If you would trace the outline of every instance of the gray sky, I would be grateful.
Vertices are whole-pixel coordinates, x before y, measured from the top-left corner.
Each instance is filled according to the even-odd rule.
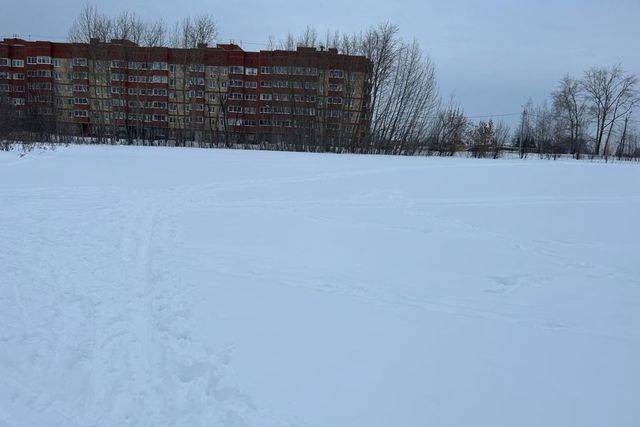
[[[526,1],[490,0],[462,0],[428,1],[423,0],[381,1],[322,0],[307,7],[303,1],[271,0],[214,1],[210,0],[112,0],[99,5],[102,11],[110,15],[129,8],[146,18],[156,19],[161,16],[168,22],[207,11],[217,16],[222,41],[234,40],[241,43],[246,50],[259,50],[271,34],[280,40],[289,31],[300,34],[307,25],[315,26],[321,35],[328,29],[349,32],[362,30],[371,24],[386,20],[398,24],[404,37],[417,39],[436,64],[442,94],[446,98],[453,94],[470,116],[512,113],[517,112],[530,96],[536,102],[543,100],[562,76],[568,73],[578,75],[592,65],[610,65],[621,62],[627,70],[640,74],[640,0],[536,0]],[[25,0],[21,2],[7,2],[0,17],[0,35],[5,36],[16,34],[34,39],[65,40],[67,29],[85,0]],[[516,119],[505,117],[510,123]]]

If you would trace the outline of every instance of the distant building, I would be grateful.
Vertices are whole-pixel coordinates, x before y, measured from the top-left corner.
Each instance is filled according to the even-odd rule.
[[[139,46],[127,40],[112,40],[109,44],[95,40],[85,44],[5,39],[0,42],[0,100],[11,104],[13,113],[18,117],[38,115],[54,121],[57,133],[88,136],[157,139],[188,139],[238,142],[323,141],[352,143],[363,139],[368,131],[368,76],[370,61],[364,57],[338,54],[335,49],[299,48],[295,51],[271,51],[247,52],[234,44],[218,44],[215,48],[202,45],[193,49]]]

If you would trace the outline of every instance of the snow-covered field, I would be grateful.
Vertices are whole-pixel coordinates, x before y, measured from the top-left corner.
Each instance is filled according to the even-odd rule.
[[[163,148],[71,147],[19,157],[14,153],[0,153],[0,426],[205,426],[260,427],[589,426],[640,426],[640,166],[573,162],[380,157]]]

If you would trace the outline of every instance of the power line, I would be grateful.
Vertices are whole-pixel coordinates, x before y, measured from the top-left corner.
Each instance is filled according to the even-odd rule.
[[[493,114],[477,115],[471,116],[467,116],[467,118],[471,119],[493,117],[503,117],[514,116],[518,116],[523,113],[520,112],[516,112],[518,113],[513,113]]]

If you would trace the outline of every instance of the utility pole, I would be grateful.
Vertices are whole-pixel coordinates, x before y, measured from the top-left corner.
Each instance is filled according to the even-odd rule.
[[[523,107],[522,121],[521,126],[519,142],[519,153],[521,160],[524,156],[523,147],[524,132],[524,128],[525,120],[527,112],[526,108]]]

